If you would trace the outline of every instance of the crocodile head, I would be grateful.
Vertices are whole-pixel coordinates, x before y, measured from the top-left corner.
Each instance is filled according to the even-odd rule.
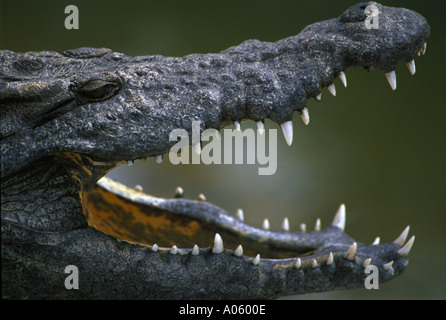
[[[251,40],[216,54],[194,54],[183,57],[148,56],[132,57],[106,49],[81,48],[58,53],[49,51],[21,53],[0,50],[1,151],[2,197],[2,265],[4,295],[15,297],[27,296],[42,297],[225,298],[265,298],[364,286],[367,266],[375,266],[380,281],[388,280],[404,272],[414,237],[407,240],[408,228],[392,243],[361,244],[345,234],[345,205],[340,206],[331,226],[321,231],[319,220],[313,231],[290,232],[286,219],[281,231],[270,230],[266,222],[262,230],[245,224],[240,210],[235,216],[203,199],[189,200],[182,198],[180,189],[173,199],[157,198],[102,177],[116,166],[153,157],[159,162],[178,142],[169,138],[172,130],[181,129],[192,137],[193,122],[198,122],[200,134],[207,129],[219,130],[234,123],[238,128],[242,120],[255,120],[261,130],[266,117],[279,124],[289,146],[293,138],[293,112],[298,111],[306,125],[309,121],[307,99],[320,100],[324,86],[335,96],[334,80],[338,77],[347,86],[345,70],[357,66],[384,72],[392,88],[396,88],[395,68],[399,62],[407,63],[411,74],[415,73],[414,57],[425,52],[430,27],[421,15],[407,9],[386,7],[374,2],[353,5],[337,18],[309,25],[298,35],[270,43]],[[77,265],[81,271],[82,289],[76,292],[61,288],[66,265]],[[200,149],[200,141],[192,141],[194,151]]]

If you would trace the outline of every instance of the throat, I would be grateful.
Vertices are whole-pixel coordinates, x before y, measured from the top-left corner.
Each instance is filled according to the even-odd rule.
[[[38,231],[65,231],[89,226],[82,211],[82,205],[81,200],[84,193],[93,186],[97,176],[84,165],[85,159],[78,154],[65,153],[49,155],[24,167],[21,171],[2,179],[1,188],[1,207],[2,221]]]

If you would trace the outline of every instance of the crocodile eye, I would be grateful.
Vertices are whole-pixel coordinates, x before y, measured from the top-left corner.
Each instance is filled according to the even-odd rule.
[[[91,80],[82,85],[79,89],[79,93],[80,93],[85,97],[89,99],[97,101],[98,100],[104,100],[109,98],[116,94],[120,87],[117,83],[100,79],[94,79],[96,80]]]

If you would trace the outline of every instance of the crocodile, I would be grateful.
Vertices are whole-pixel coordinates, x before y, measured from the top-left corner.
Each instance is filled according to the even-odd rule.
[[[408,241],[409,226],[393,242],[381,243],[378,239],[370,244],[360,243],[345,233],[345,205],[341,204],[330,226],[323,230],[318,219],[313,231],[290,231],[288,221],[284,219],[283,230],[271,230],[266,222],[261,229],[245,224],[242,211],[232,214],[210,203],[202,196],[198,199],[186,199],[179,188],[173,198],[159,198],[104,177],[114,167],[153,157],[159,162],[177,142],[168,138],[173,129],[183,129],[191,136],[193,123],[199,121],[201,134],[206,128],[219,130],[234,124],[239,129],[241,121],[255,121],[261,130],[267,118],[280,125],[286,141],[291,146],[293,135],[293,113],[298,112],[306,125],[309,120],[307,99],[320,100],[323,87],[335,95],[334,79],[338,78],[347,86],[345,70],[355,66],[384,72],[392,89],[396,89],[395,68],[399,62],[406,63],[411,73],[415,73],[415,56],[425,54],[430,28],[424,17],[408,9],[387,7],[373,1],[351,6],[336,18],[309,25],[298,34],[275,42],[249,40],[218,53],[187,55],[183,57],[146,56],[130,57],[105,48],[77,48],[60,53],[49,51],[20,53],[7,50],[0,50],[2,271],[2,297],[12,299],[269,299],[283,296],[362,287],[374,275],[380,283],[395,278],[406,269],[414,235]],[[193,143],[193,150],[200,150],[200,141]],[[378,15],[370,16],[370,7]],[[377,27],[370,27],[370,22],[377,22]]]

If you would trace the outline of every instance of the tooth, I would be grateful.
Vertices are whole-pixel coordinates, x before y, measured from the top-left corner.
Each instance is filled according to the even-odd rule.
[[[343,204],[341,204],[333,220],[332,225],[344,231],[345,227],[346,216],[346,212],[345,205]]]
[[[163,156],[161,155],[157,155],[155,159],[156,163],[161,164],[163,161]]]
[[[140,185],[135,185],[134,190],[137,191],[142,192],[143,191],[143,187]]]
[[[370,258],[368,258],[364,260],[362,264],[364,268],[365,267],[366,267],[371,264],[372,259]]]
[[[350,260],[354,260],[355,256],[356,256],[357,246],[356,242],[354,242],[350,248],[348,250],[346,254],[346,258]]]
[[[376,237],[372,244],[373,245],[379,245],[380,243],[380,237]]]
[[[178,253],[178,249],[174,244],[169,252],[170,254],[175,255]]]
[[[294,266],[296,269],[300,269],[301,267],[301,259],[299,258],[297,258]]]
[[[318,266],[317,260],[315,259],[313,259],[312,262],[312,268],[317,268]]]
[[[199,255],[199,246],[198,248],[197,244],[195,244],[191,253],[191,254],[195,256]]]
[[[392,89],[392,90],[396,90],[397,86],[396,78],[396,74],[395,71],[392,71],[385,74],[385,75]]]
[[[333,253],[331,251],[327,260],[326,265],[332,265],[334,261]]]
[[[240,122],[236,121],[234,121],[234,125],[235,125],[237,131],[241,131],[241,127]]]
[[[407,226],[396,240],[394,240],[394,243],[401,247],[403,246],[405,242],[409,232],[410,226]]]
[[[427,42],[425,42],[423,46],[420,50],[420,51],[422,54],[423,56],[426,52],[427,46]]]
[[[224,250],[223,245],[223,241],[221,237],[217,232],[215,235],[214,241],[214,245],[212,251],[212,253],[218,254],[223,252]]]
[[[158,245],[156,244],[154,244],[151,249],[153,252],[158,252]]]
[[[197,198],[198,198],[199,201],[206,201],[206,198],[204,194],[200,193]]]
[[[280,125],[285,139],[287,144],[290,146],[291,146],[293,139],[293,125],[292,121],[289,121],[285,122]]]
[[[317,218],[314,230],[316,231],[320,231],[321,229],[321,220],[318,218]]]
[[[194,150],[196,154],[200,155],[201,153],[201,144],[202,143],[198,142],[194,144],[193,145],[193,150]]]
[[[282,228],[283,230],[288,232],[290,229],[289,225],[289,221],[287,217],[285,217],[282,223]]]
[[[321,101],[322,95],[320,92],[316,97],[315,96],[316,101]]]
[[[415,236],[412,236],[408,241],[402,248],[398,250],[398,254],[403,257],[408,255],[413,245],[415,238]]]
[[[268,230],[269,230],[270,226],[270,225],[269,221],[266,217],[263,222],[263,226],[262,224],[263,229]]]
[[[389,271],[391,269],[394,262],[395,261],[390,261],[389,263],[383,264],[383,267],[385,271]]]
[[[184,194],[184,190],[179,186],[178,186],[175,191],[175,193],[174,197],[177,198],[182,198]]]
[[[132,166],[134,163],[134,161],[132,160],[127,160],[127,162],[128,166]]]
[[[260,135],[263,135],[265,130],[264,129],[264,123],[261,121],[257,121],[257,125],[259,132]]]
[[[241,257],[243,254],[243,250],[242,245],[239,245],[234,252],[234,255],[238,257]]]
[[[329,92],[334,96],[336,96],[336,89],[334,84],[333,83],[329,85],[328,88]]]
[[[244,213],[242,209],[237,209],[236,214],[237,218],[242,221],[244,221]]]
[[[347,81],[345,73],[342,70],[339,74],[339,77],[345,88],[346,86],[347,88]]]
[[[254,259],[252,262],[254,265],[258,265],[260,261],[260,254],[258,254]]]
[[[414,75],[416,71],[416,68],[414,60],[413,60],[408,63],[406,63],[407,66],[411,74]]]
[[[308,109],[305,106],[301,111],[301,116],[302,120],[305,125],[308,125],[310,121]]]
[[[307,228],[306,230],[306,224],[305,223],[301,223],[300,225],[300,229],[302,232],[306,232]]]

